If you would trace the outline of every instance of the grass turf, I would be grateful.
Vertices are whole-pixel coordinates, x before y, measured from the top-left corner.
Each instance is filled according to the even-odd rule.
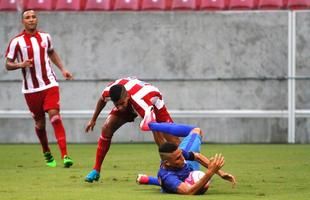
[[[222,170],[233,173],[237,178],[238,184],[236,188],[231,188],[230,184],[217,177],[214,178],[208,192],[202,196],[184,196],[160,193],[159,187],[137,185],[135,182],[136,174],[141,173],[156,174],[159,162],[157,151],[155,144],[113,144],[103,166],[100,181],[92,184],[84,182],[84,178],[91,169],[94,162],[96,148],[95,144],[89,145],[73,144],[68,147],[70,154],[75,162],[73,167],[69,169],[64,168],[56,145],[50,146],[58,164],[56,168],[49,168],[45,165],[43,156],[39,145],[0,145],[0,178],[0,200],[7,200],[53,200],[57,199],[68,200],[88,199],[86,200],[119,199],[133,200],[188,199],[230,200],[239,199],[270,199],[274,200],[309,199],[310,195],[310,161],[309,157],[310,145],[226,145],[206,144],[202,145],[202,151],[205,155],[210,156],[218,152],[225,156],[226,164]]]

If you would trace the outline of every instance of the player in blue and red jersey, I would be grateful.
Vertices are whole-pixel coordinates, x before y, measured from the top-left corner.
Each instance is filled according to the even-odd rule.
[[[161,164],[158,173],[158,183],[156,183],[156,178],[144,175],[140,175],[137,181],[141,184],[152,184],[156,185],[159,184],[164,192],[184,194],[196,194],[203,189],[214,174],[217,174],[225,180],[229,181],[234,185],[236,184],[236,180],[234,176],[219,169],[224,165],[224,156],[216,154],[213,159],[209,160],[207,157],[197,152],[200,152],[200,147],[202,135],[202,131],[198,128],[193,126],[170,123],[150,123],[149,126],[152,131],[159,131],[181,137],[185,137],[179,146],[173,143],[167,142],[163,144],[159,147],[159,152],[161,159]],[[209,169],[201,179],[201,180],[191,186],[183,182],[189,175],[191,171],[199,170],[199,166],[197,162]]]

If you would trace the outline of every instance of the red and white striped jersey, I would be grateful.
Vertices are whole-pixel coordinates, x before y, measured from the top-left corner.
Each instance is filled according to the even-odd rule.
[[[145,111],[148,107],[153,105],[155,109],[155,110],[159,110],[163,108],[164,106],[164,102],[162,98],[162,96],[160,92],[157,88],[150,84],[137,79],[133,77],[129,77],[127,78],[122,78],[110,83],[103,91],[101,96],[104,101],[106,101],[110,100],[109,91],[111,86],[118,84],[123,85],[126,89],[130,96],[130,100],[129,100],[134,110],[143,118],[145,113]]]
[[[29,59],[33,59],[33,67],[27,68],[22,68],[23,82],[22,93],[30,93],[44,90],[58,85],[55,74],[51,66],[50,60],[47,52],[53,49],[51,37],[48,33],[41,32],[37,31],[35,35],[26,34],[24,30],[23,32],[12,39],[9,44],[6,52],[5,57],[6,57],[15,61],[16,59],[20,62]]]

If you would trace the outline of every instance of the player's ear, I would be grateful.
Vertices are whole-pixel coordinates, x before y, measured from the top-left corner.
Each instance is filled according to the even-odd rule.
[[[167,161],[169,160],[164,160],[163,163],[164,166],[169,167],[172,165]]]

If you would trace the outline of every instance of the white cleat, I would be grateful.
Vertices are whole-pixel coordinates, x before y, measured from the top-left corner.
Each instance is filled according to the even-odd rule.
[[[145,111],[145,114],[143,119],[140,124],[140,129],[143,131],[150,131],[150,129],[148,125],[148,124],[152,122],[156,122],[156,117],[155,115],[153,106],[148,107]]]

